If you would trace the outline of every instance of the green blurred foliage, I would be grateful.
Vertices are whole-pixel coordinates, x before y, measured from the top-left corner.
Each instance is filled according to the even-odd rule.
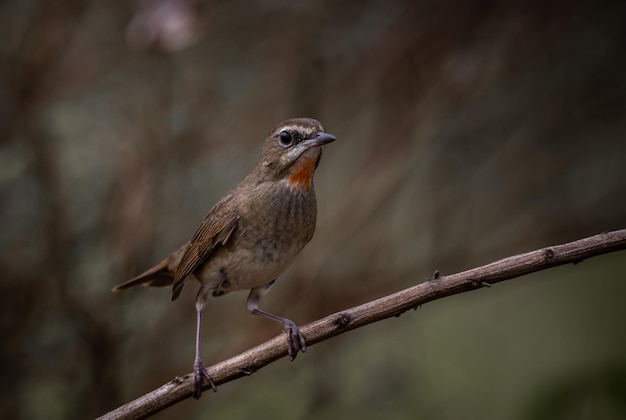
[[[315,237],[261,305],[301,324],[425,280],[436,268],[446,275],[518,253],[626,226],[626,54],[626,3],[615,1],[390,1],[301,2],[160,0],[129,2],[7,0],[0,5],[0,207],[1,382],[0,418],[94,418],[192,369],[195,320],[192,287],[173,305],[166,289],[109,293],[112,286],[144,270],[187,240],[210,207],[254,166],[267,131],[279,121],[300,115],[319,119],[339,140],[328,146],[316,176],[320,220]],[[249,377],[168,409],[156,418],[307,418],[621,419],[626,417],[626,304],[626,253],[620,252],[434,302],[411,312],[316,345],[294,363],[280,361]],[[249,315],[244,308],[245,294],[235,293],[212,301],[205,315],[203,357],[209,365],[278,334],[277,326]]]

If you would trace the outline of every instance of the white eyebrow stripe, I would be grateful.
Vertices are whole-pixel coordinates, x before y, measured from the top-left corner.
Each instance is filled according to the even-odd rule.
[[[289,126],[284,126],[277,129],[274,134],[277,134],[283,131],[296,132],[303,134],[308,138],[314,131],[315,127],[305,127],[298,125],[287,125]]]
[[[277,131],[277,132],[286,131],[298,131],[296,130],[300,127],[296,125],[288,125],[290,126],[286,126],[280,127]]]

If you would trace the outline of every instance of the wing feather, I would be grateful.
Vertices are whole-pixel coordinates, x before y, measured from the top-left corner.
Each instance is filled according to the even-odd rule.
[[[231,195],[228,195],[214,206],[204,219],[201,225],[193,235],[183,255],[176,272],[173,284],[172,300],[175,300],[179,295],[187,278],[208,258],[217,247],[226,244],[231,235],[236,228],[239,216],[234,206],[228,204],[235,198]]]

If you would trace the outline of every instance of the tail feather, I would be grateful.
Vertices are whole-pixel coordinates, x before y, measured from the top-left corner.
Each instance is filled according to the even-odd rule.
[[[116,292],[122,290],[139,285],[150,287],[158,287],[171,286],[174,280],[174,273],[169,268],[169,259],[165,259],[160,263],[141,274],[114,287],[112,291]]]

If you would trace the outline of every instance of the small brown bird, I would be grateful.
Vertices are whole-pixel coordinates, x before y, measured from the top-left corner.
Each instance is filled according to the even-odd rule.
[[[293,361],[299,351],[306,351],[306,341],[294,322],[259,309],[259,298],[268,291],[278,277],[288,267],[314,234],[317,209],[313,183],[313,174],[319,163],[324,145],[337,139],[332,135],[325,133],[321,124],[313,119],[301,118],[283,121],[271,131],[265,142],[260,161],[247,177],[212,208],[188,243],[155,266],[112,289],[117,291],[138,285],[156,287],[173,285],[172,301],[178,297],[186,281],[193,277],[201,283],[196,300],[197,322],[194,370],[195,379],[193,395],[197,400],[201,395],[203,378],[207,379],[212,389],[217,390],[200,357],[200,337],[202,312],[210,294],[217,297],[232,291],[251,289],[245,305],[250,312],[282,323],[287,338],[289,353]]]

